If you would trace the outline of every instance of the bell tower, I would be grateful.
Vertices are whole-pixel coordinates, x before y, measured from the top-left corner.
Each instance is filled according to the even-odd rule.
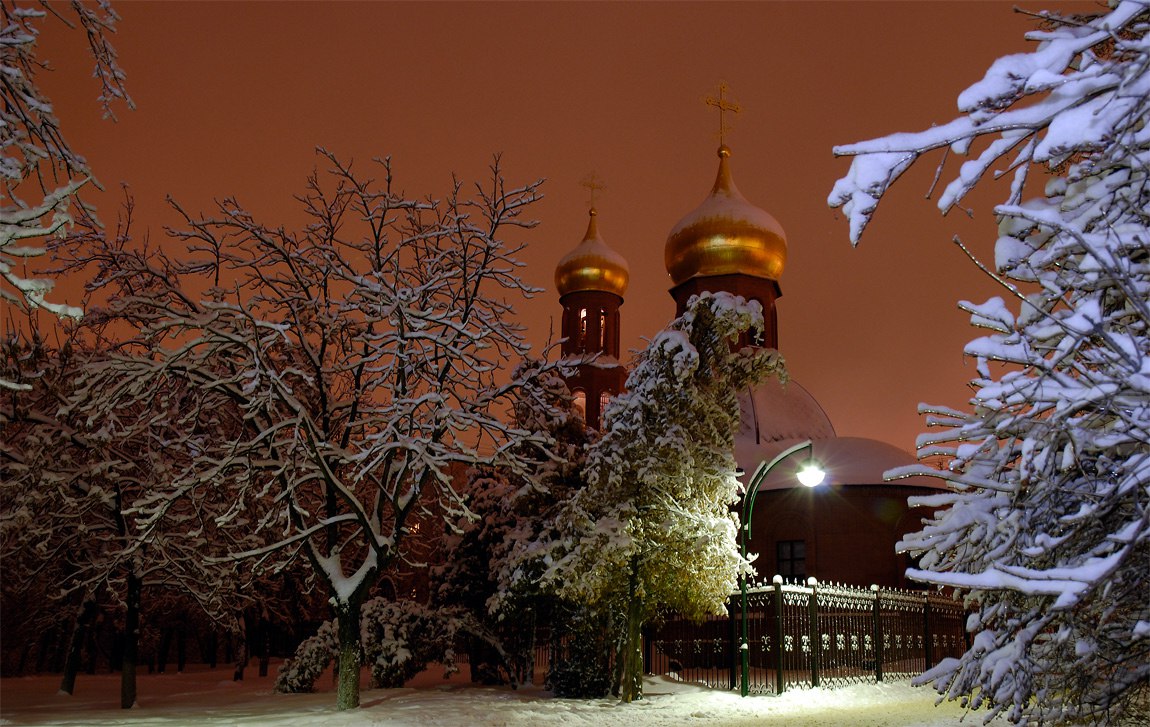
[[[707,98],[706,103],[717,108],[720,115],[720,137],[718,173],[711,192],[698,207],[681,219],[668,236],[665,247],[665,264],[672,283],[670,292],[677,304],[677,316],[683,313],[691,296],[704,291],[714,292],[725,291],[759,303],[763,306],[764,332],[760,340],[739,342],[778,348],[776,301],[782,295],[778,281],[786,262],[787,242],[784,230],[772,215],[749,202],[735,186],[730,169],[731,150],[723,141],[725,126],[724,112],[740,112],[740,107],[724,97],[727,87],[721,83],[718,98]]]
[[[575,374],[566,381],[582,410],[588,427],[600,429],[603,410],[609,398],[620,393],[625,385],[626,371],[619,359],[620,347],[620,309],[629,280],[629,270],[626,260],[602,241],[597,228],[597,211],[593,205],[589,211],[589,223],[583,240],[559,262],[555,272],[555,281],[562,307],[561,334],[564,340],[560,349],[565,356],[597,355],[593,362],[579,365]]]

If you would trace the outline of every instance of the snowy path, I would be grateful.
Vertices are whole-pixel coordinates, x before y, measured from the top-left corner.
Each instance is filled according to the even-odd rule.
[[[688,724],[693,727],[771,725],[794,727],[941,727],[982,724],[978,715],[967,715],[954,703],[933,707],[933,693],[904,684],[859,685],[839,690],[810,690],[742,699],[735,693],[710,690],[661,678],[648,679],[644,701],[626,706],[611,700],[558,700],[542,690],[472,687],[459,677],[447,683],[429,672],[417,679],[414,688],[363,691],[361,709],[343,713],[335,711],[332,691],[306,695],[278,695],[270,693],[272,679],[250,676],[242,683],[232,683],[227,667],[211,671],[198,666],[185,674],[141,675],[138,708],[128,711],[117,709],[119,684],[117,675],[79,676],[75,697],[56,695],[59,676],[0,679],[0,725],[51,725],[63,727],[171,727],[189,725],[212,727],[356,727],[403,725],[423,727],[539,727],[551,725],[599,727],[659,727]],[[331,680],[322,682],[330,690]]]

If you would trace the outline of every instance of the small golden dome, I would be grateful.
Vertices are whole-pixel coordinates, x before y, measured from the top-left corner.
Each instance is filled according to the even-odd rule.
[[[586,233],[581,243],[560,261],[555,271],[555,283],[560,296],[577,291],[593,290],[611,293],[623,298],[629,282],[629,269],[626,260],[606,244],[598,235],[596,220],[597,212],[593,207],[589,212],[590,219]]]
[[[744,274],[778,281],[786,262],[786,236],[781,226],[770,214],[748,202],[738,190],[732,179],[729,166],[730,149],[724,145],[719,147],[719,169],[712,192],[697,208],[682,219],[669,234],[665,248],[665,266],[675,286],[693,277],[732,274]]]

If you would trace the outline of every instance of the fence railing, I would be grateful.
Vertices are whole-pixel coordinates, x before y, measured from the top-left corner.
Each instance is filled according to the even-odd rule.
[[[958,657],[965,651],[964,610],[960,603],[934,593],[816,583],[812,578],[807,585],[782,583],[778,578],[774,584],[747,589],[749,691],[753,693],[780,693],[790,688],[837,686],[919,674],[947,657]],[[698,622],[670,617],[647,637],[645,660],[649,673],[674,674],[681,680],[722,688],[738,687],[740,670],[741,594],[733,594],[728,602],[728,613]]]

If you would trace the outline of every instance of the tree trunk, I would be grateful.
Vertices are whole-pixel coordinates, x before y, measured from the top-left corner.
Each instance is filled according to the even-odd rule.
[[[60,691],[71,696],[74,692],[76,677],[80,668],[81,662],[82,650],[87,637],[87,633],[97,614],[96,603],[90,600],[86,600],[83,605],[74,627],[61,683]]]
[[[271,626],[263,614],[261,615],[258,627],[258,637],[257,646],[259,661],[259,677],[265,677],[269,674]]]
[[[157,655],[157,669],[158,673],[165,673],[172,639],[175,630],[171,628],[164,628],[161,633]]]
[[[16,676],[22,676],[24,675],[28,660],[33,648],[33,644],[29,642],[25,644],[25,645],[22,651],[18,666],[16,672]]]
[[[528,685],[534,683],[535,659],[535,640],[537,628],[537,614],[533,607],[528,609],[522,624],[522,639],[519,644],[520,654],[518,661],[519,673],[516,677],[520,685]]]
[[[187,632],[182,628],[177,630],[176,638],[177,654],[177,672],[182,674],[185,670],[187,655]]]
[[[98,615],[96,621],[88,630],[87,639],[88,659],[86,667],[86,671],[90,676],[96,674],[97,668],[97,660],[99,651],[98,646],[97,633],[100,627],[100,619]]]
[[[636,563],[632,561],[628,598],[626,628],[623,645],[620,693],[620,700],[627,703],[642,699],[643,662],[642,647],[642,605],[637,597],[638,583],[638,568]]]
[[[337,708],[341,710],[356,708],[360,702],[359,686],[360,676],[360,626],[361,608],[360,597],[353,595],[349,602],[336,605],[336,613],[338,632],[338,669]]]
[[[137,693],[136,672],[139,636],[139,620],[142,591],[142,581],[134,572],[130,572],[127,577],[126,605],[121,681],[121,708],[130,709],[135,705]]]
[[[216,632],[214,628],[209,627],[209,631],[205,638],[207,655],[207,662],[210,669],[215,669],[217,665],[218,641]]]
[[[248,619],[246,613],[241,613],[236,615],[236,636],[239,642],[236,652],[236,658],[233,675],[233,681],[243,681],[245,668],[249,659],[249,638]]]
[[[38,673],[48,671],[51,649],[56,628],[53,626],[43,631],[40,640],[40,647],[37,655],[36,670]]]

